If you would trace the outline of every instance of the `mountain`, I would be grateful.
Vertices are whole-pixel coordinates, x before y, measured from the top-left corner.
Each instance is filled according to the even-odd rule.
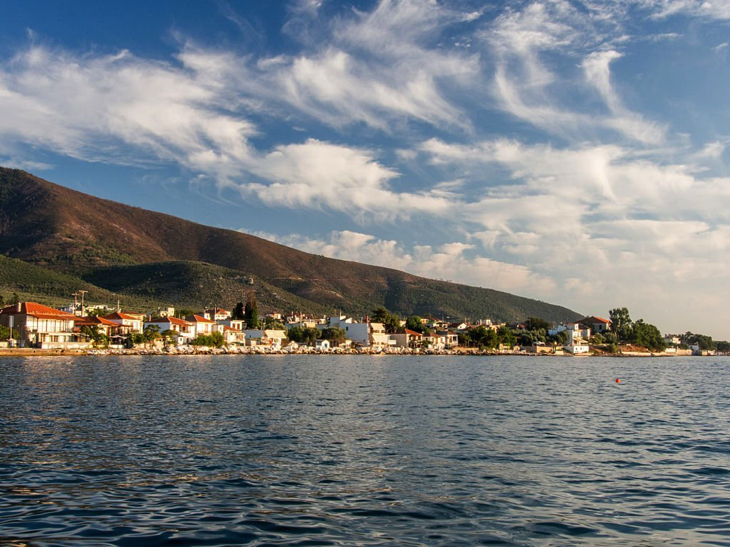
[[[363,314],[380,305],[403,315],[410,314],[515,320],[536,316],[552,321],[577,320],[581,316],[569,309],[498,291],[427,279],[392,269],[333,259],[303,252],[244,233],[210,227],[167,215],[98,198],[51,183],[20,170],[0,168],[0,254],[72,276],[112,292],[200,305],[211,304],[230,307],[241,298],[241,292],[253,289],[266,300],[264,306],[317,311],[338,309],[351,314]],[[201,291],[200,284],[220,285],[221,290]],[[202,277],[209,280],[191,282]]]

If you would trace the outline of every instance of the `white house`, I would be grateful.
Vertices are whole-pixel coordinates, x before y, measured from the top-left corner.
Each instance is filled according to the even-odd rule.
[[[329,340],[321,339],[317,339],[315,343],[315,348],[319,350],[328,351],[330,350],[330,342]]]
[[[245,342],[247,346],[265,346],[277,349],[281,348],[283,344],[287,339],[287,334],[285,330],[271,329],[262,330],[258,329],[251,329],[242,331],[245,336]]]
[[[584,343],[576,341],[577,343],[564,345],[562,348],[572,354],[585,354],[589,353],[590,349],[588,345]]]
[[[211,335],[215,330],[216,322],[199,315],[192,315],[190,316],[186,316],[185,320],[189,323],[193,325],[194,333],[194,337]]]
[[[548,331],[549,336],[554,336],[560,332],[566,331],[568,335],[568,344],[573,344],[574,341],[590,339],[591,333],[591,328],[586,328],[580,323],[570,323],[567,325],[560,325]]]
[[[76,317],[72,314],[55,309],[32,302],[24,302],[11,305],[0,310],[0,324],[11,329],[19,335],[18,341],[21,346],[33,346],[45,349],[51,349],[75,347],[88,347],[88,343],[82,343],[78,342],[74,329]]]
[[[176,333],[177,341],[178,344],[186,343],[195,337],[195,330],[194,325],[184,320],[171,316],[154,318],[144,323],[145,328],[148,326],[153,325],[158,327],[160,333],[167,331],[172,331]]]
[[[234,345],[245,345],[245,338],[246,336],[242,329],[238,329],[230,327],[223,325],[218,325],[218,327],[222,327],[222,333],[224,337],[224,343],[229,346]]]
[[[211,309],[205,309],[202,315],[204,318],[215,321],[220,321],[228,319],[231,317],[230,311],[224,309],[218,308],[213,308]]]

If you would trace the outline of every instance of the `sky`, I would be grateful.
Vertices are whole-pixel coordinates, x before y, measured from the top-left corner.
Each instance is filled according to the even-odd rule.
[[[730,168],[730,3],[726,0],[561,0],[482,2],[468,0],[290,1],[221,0],[136,2],[92,1],[0,0],[0,165],[21,168],[52,181],[97,196],[259,236],[317,254],[396,268],[424,276],[497,289],[563,305],[582,313],[607,317],[610,308],[629,307],[633,319],[643,318],[666,332],[699,332],[730,340]]]

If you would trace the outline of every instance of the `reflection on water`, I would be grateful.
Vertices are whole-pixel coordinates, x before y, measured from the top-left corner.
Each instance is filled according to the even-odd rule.
[[[0,360],[0,542],[39,545],[383,545],[730,545],[729,358],[616,360],[612,359],[305,356],[222,356],[216,357],[33,358]]]

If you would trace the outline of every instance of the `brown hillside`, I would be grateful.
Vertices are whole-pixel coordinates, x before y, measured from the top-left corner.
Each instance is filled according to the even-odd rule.
[[[507,319],[536,315],[549,319],[577,319],[577,314],[566,309],[496,291],[424,279],[403,272],[309,254],[240,232],[209,227],[175,217],[90,196],[49,182],[22,171],[0,168],[0,253],[57,270],[80,274],[111,266],[171,261],[207,262],[255,276],[298,296],[328,306],[359,310],[385,304],[393,311],[444,314],[458,317],[484,315]]]

